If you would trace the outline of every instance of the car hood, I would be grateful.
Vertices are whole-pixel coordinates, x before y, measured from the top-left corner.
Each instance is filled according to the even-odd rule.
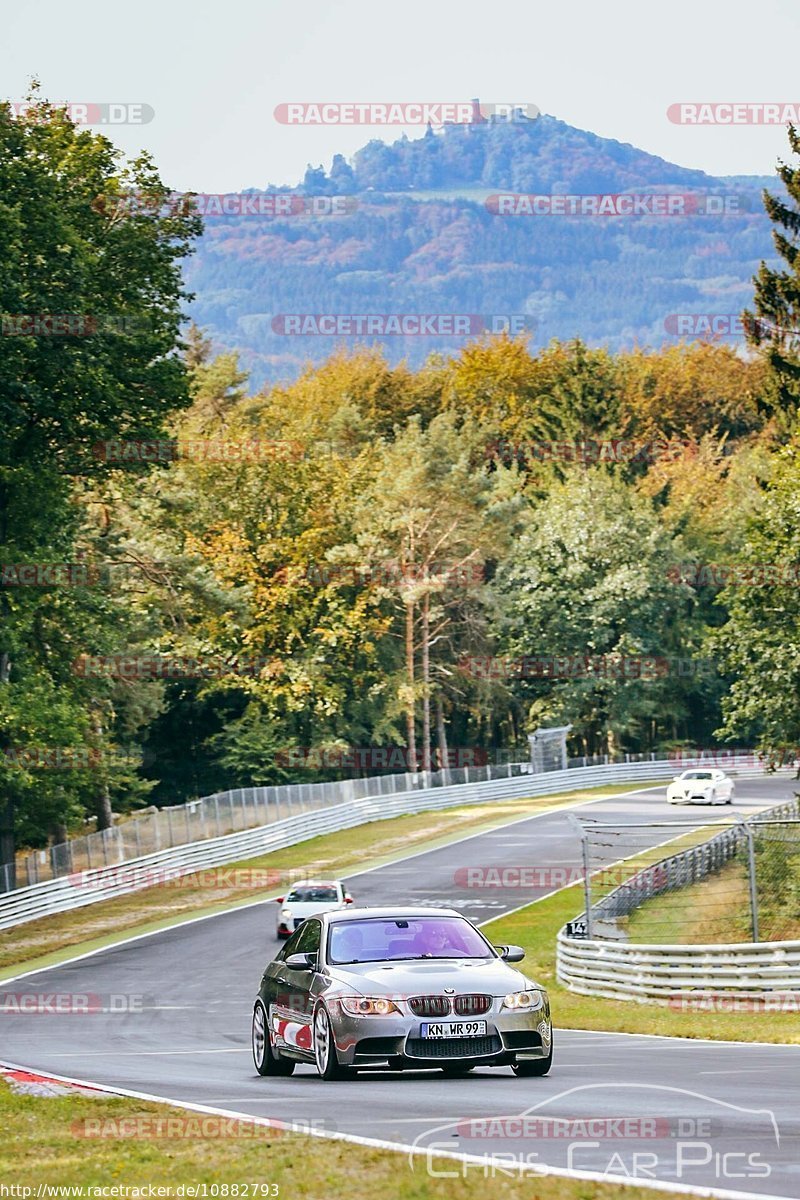
[[[333,980],[362,994],[398,993],[411,995],[420,994],[441,993],[445,987],[452,987],[457,993],[482,992],[497,996],[534,986],[524,974],[499,959],[488,960],[484,962],[438,959],[357,964],[329,967],[328,972]]]
[[[281,910],[288,909],[294,917],[306,917],[337,909],[343,908],[344,904],[340,901],[332,901],[328,902],[310,902],[306,903],[294,902],[288,902],[280,906]]]

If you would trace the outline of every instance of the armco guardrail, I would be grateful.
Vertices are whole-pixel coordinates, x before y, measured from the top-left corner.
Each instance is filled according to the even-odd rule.
[[[462,805],[549,794],[628,781],[670,779],[675,773],[675,761],[662,760],[568,769],[536,775],[522,774],[488,782],[470,783],[361,799],[314,811],[227,836],[187,844],[105,868],[81,872],[0,895],[0,929],[139,890],[169,876],[222,866],[302,842],[312,837],[395,816]],[[754,766],[751,756],[739,773],[762,774],[762,767]]]
[[[557,935],[557,980],[575,992],[609,998],[679,1004],[705,995],[739,997],[767,996],[778,992],[800,992],[800,941],[762,942],[719,944],[645,944],[602,939],[581,939],[568,935],[565,927]],[[747,838],[743,825],[728,828],[698,846],[666,858],[641,870],[591,907],[592,923],[613,921],[665,891],[698,882],[731,859]],[[797,799],[754,815],[748,822],[755,829],[765,821],[798,820],[800,803]]]
[[[349,801],[472,782],[487,781],[532,771],[530,762],[451,766],[439,771],[422,771],[351,778],[338,781],[291,783],[231,789],[177,805],[142,812],[110,828],[74,838],[18,858],[15,873],[20,886],[28,886],[82,871],[111,866],[175,847],[263,826],[298,814],[342,804]],[[10,863],[0,865],[0,892],[12,890]],[[456,759],[475,752],[452,751]]]
[[[82,872],[0,894],[0,930],[44,916],[74,909],[146,887],[169,874],[184,873],[225,865],[289,846],[319,835],[394,816],[455,806],[518,797],[542,795],[611,783],[671,778],[675,771],[675,763],[666,760],[616,764],[564,770],[537,775],[525,774],[485,782],[469,783],[356,800],[290,817],[250,830],[179,846],[113,866]],[[760,768],[751,765],[743,769],[760,774]]]
[[[557,978],[573,992],[609,998],[677,1004],[699,999],[704,995],[736,997],[768,996],[772,993],[800,993],[800,941],[699,945],[624,944],[616,942],[582,941],[568,938],[562,929],[557,939]]]

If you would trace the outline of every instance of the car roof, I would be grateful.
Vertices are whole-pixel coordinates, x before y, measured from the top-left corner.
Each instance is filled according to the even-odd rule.
[[[446,916],[463,918],[463,914],[454,909],[434,907],[364,907],[353,909],[341,910],[320,915],[330,923],[342,921],[362,920],[373,918],[380,919],[399,920],[412,919],[420,917],[435,917]]]
[[[299,880],[291,884],[289,891],[295,890],[302,887],[333,887],[340,886],[339,881],[328,879],[309,879],[305,880]]]

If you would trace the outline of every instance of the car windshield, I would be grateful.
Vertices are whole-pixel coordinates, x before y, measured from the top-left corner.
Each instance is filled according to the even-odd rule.
[[[713,778],[711,772],[695,771],[688,772],[685,772],[683,778],[691,780],[709,780]]]
[[[471,958],[489,959],[496,956],[492,947],[467,921],[459,917],[419,917],[406,919],[375,919],[354,920],[332,924],[329,935],[328,960],[331,964],[408,960],[428,958],[450,959]]]
[[[285,904],[298,903],[304,903],[335,902],[339,900],[338,889],[334,886],[309,886],[295,888],[285,898]]]

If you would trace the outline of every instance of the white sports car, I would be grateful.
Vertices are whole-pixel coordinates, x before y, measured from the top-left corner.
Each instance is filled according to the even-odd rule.
[[[341,909],[353,903],[353,899],[341,881],[335,880],[306,880],[296,883],[286,896],[277,898],[279,909],[276,932],[279,939],[288,938],[309,916],[332,910]]]
[[[667,787],[667,801],[672,804],[731,804],[734,798],[735,788],[733,780],[722,771],[717,769],[689,769],[677,776]]]

